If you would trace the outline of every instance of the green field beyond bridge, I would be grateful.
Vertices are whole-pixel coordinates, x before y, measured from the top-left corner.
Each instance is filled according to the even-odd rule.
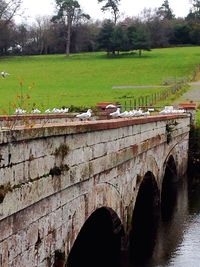
[[[43,111],[47,108],[60,107],[64,106],[68,107],[72,105],[78,107],[90,107],[95,106],[97,102],[110,101],[117,102],[121,102],[134,97],[146,95],[150,93],[156,93],[166,89],[163,86],[166,81],[178,79],[182,78],[191,80],[195,72],[200,61],[200,47],[189,47],[185,48],[156,49],[149,52],[145,52],[141,58],[134,54],[125,54],[114,57],[107,57],[105,53],[94,53],[76,54],[72,55],[68,58],[64,55],[30,56],[10,57],[0,58],[0,71],[5,71],[11,74],[5,78],[0,77],[0,103],[1,113],[13,113],[16,107],[21,106],[27,110],[31,110],[33,106],[38,108]],[[152,88],[146,88],[144,87],[152,84]],[[145,88],[137,88],[137,86],[141,86]],[[119,87],[126,87],[122,89]]]

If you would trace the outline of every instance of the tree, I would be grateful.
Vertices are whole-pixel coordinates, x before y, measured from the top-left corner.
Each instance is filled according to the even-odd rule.
[[[11,21],[18,11],[22,3],[22,0],[0,0],[0,21],[4,21],[5,23],[9,23]]]
[[[117,25],[116,27],[115,25],[114,31],[112,37],[113,48],[119,53],[121,51],[129,51],[129,41],[127,35],[127,33],[124,27],[124,25]]]
[[[191,30],[192,27],[190,26],[183,20],[184,21],[177,21],[173,26],[173,34],[171,40],[170,38],[170,43],[173,44],[179,45],[180,44],[190,44],[191,42],[190,34]]]
[[[52,21],[56,22],[61,20],[67,27],[66,38],[66,55],[68,56],[70,52],[71,30],[72,26],[72,25],[75,19],[77,19],[76,20],[81,18],[84,17],[88,19],[90,18],[89,15],[83,13],[78,2],[79,1],[71,0],[56,0],[56,4],[58,9],[57,15],[52,18]]]
[[[200,0],[194,0],[192,1],[193,7],[193,11],[197,13],[200,13]]]
[[[198,20],[199,22],[200,18],[200,0],[192,0],[192,4],[193,6],[186,18],[186,20],[192,21],[196,21]]]
[[[106,20],[102,26],[102,27],[99,34],[98,39],[99,44],[99,48],[105,49],[106,50],[108,54],[112,51],[114,54],[113,45],[113,41],[112,39],[114,31],[114,25],[112,21],[110,20]]]
[[[143,25],[148,33],[151,43],[151,47],[153,48],[164,47],[168,47],[169,45],[169,41],[171,38],[173,34],[172,24],[173,24],[175,20],[163,19],[164,18],[159,15],[158,9],[150,10],[152,9],[145,11],[145,14],[143,11],[143,17],[141,17],[139,23],[138,21],[138,26]]]
[[[175,19],[175,16],[172,11],[172,10],[169,5],[169,1],[168,0],[164,0],[163,5],[162,3],[161,7],[158,8],[158,12],[157,10],[159,16],[163,19],[172,20],[174,17]]]
[[[91,51],[89,52],[96,51],[97,49],[97,38],[100,30],[98,26],[94,23],[81,23],[83,24],[78,24],[74,25],[72,29],[71,46],[71,50],[76,53],[82,52],[86,52]]]
[[[49,46],[51,42],[52,36],[52,32],[50,18],[47,16],[38,16],[36,19],[36,23],[35,27],[37,34],[39,54],[47,54],[48,52]]]
[[[104,6],[101,9],[103,12],[108,10],[112,10],[111,11],[114,17],[114,24],[116,25],[119,14],[119,10],[118,8],[120,0],[98,0],[98,3],[101,3],[106,2]]]
[[[190,36],[191,42],[192,44],[197,45],[199,46],[200,44],[200,26],[199,24],[195,24],[195,26],[194,24],[190,32]]]
[[[11,29],[10,25],[1,23],[1,20],[0,23],[0,55],[3,55],[7,53],[7,49],[11,46],[10,38],[11,32],[12,27]]]
[[[142,54],[142,50],[150,51],[151,49],[150,39],[148,34],[147,32],[142,25],[141,26],[136,28],[137,27],[131,26],[128,29],[128,35],[131,49],[134,50],[138,50],[139,52],[139,56],[143,55]]]
[[[7,49],[11,46],[11,42],[10,38],[13,27],[13,19],[16,14],[21,6],[22,0],[0,0],[0,54],[5,54],[7,53]]]

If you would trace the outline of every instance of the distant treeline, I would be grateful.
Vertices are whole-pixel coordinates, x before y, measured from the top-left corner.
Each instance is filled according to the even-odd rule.
[[[70,23],[70,32],[66,20],[57,16],[51,17],[40,17],[36,18],[35,23],[31,25],[23,23],[18,25],[13,21],[14,14],[9,18],[1,13],[2,4],[7,2],[3,0],[0,0],[0,55],[6,55],[10,54],[19,55],[45,54],[66,53],[67,43],[71,53],[99,51],[105,51],[112,54],[119,53],[122,51],[127,51],[138,50],[140,55],[142,50],[149,50],[152,48],[160,48],[173,46],[194,45],[200,45],[200,1],[193,1],[193,8],[185,18],[176,18],[169,6],[168,0],[165,0],[162,6],[156,9],[144,9],[143,13],[136,17],[128,17],[120,21],[116,15],[114,20],[94,21],[90,20],[89,15],[83,15],[75,17]],[[11,0],[16,4],[20,5],[21,0]],[[69,38],[70,34],[70,42],[66,42]]]

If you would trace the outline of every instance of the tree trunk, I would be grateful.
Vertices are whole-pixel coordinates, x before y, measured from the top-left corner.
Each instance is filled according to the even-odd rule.
[[[70,52],[70,48],[71,38],[71,27],[72,23],[70,18],[68,17],[67,25],[67,29],[66,44],[66,56],[69,56]]]
[[[116,26],[117,22],[117,11],[114,11],[114,23]]]

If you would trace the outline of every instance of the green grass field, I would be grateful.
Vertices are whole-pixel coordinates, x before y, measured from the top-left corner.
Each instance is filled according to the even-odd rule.
[[[110,101],[123,101],[134,96],[147,95],[149,92],[154,93],[162,90],[163,81],[173,78],[186,77],[191,77],[196,67],[200,62],[200,47],[190,47],[186,48],[156,49],[149,52],[145,52],[141,58],[136,55],[123,55],[119,57],[111,58],[107,58],[105,53],[94,53],[76,54],[72,55],[68,58],[64,55],[32,56],[0,58],[0,71],[6,71],[12,75],[5,78],[0,78],[0,108],[6,112],[12,113],[15,105],[18,106],[22,103],[26,109],[35,103],[37,107],[43,110],[49,108],[74,105],[88,107],[95,106],[97,102]],[[135,86],[138,85],[161,85],[161,88],[143,89],[112,89],[113,86]],[[21,101],[20,95],[24,96],[25,100]]]

